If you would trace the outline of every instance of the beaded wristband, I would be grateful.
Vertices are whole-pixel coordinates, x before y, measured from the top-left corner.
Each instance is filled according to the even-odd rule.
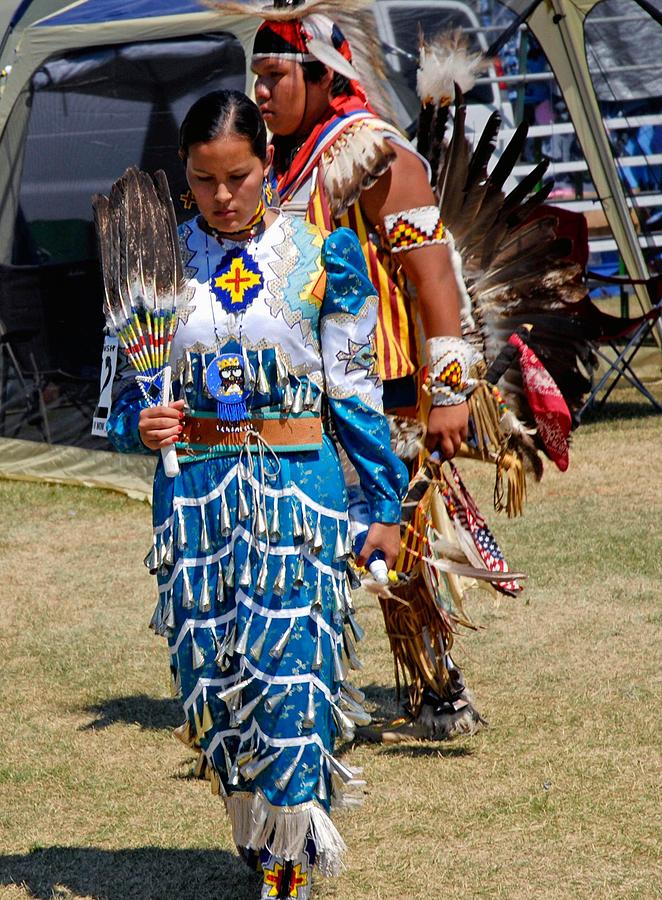
[[[475,371],[470,375],[471,370],[481,358],[479,353],[464,339],[455,337],[434,337],[427,340],[426,344],[429,374],[427,382],[427,389],[430,394],[433,406],[450,406],[465,402],[478,383],[478,379],[474,377]]]

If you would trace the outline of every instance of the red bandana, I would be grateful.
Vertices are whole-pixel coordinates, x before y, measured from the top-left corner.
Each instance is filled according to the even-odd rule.
[[[565,471],[569,463],[568,437],[571,429],[571,415],[565,400],[555,382],[531,348],[516,334],[511,334],[508,343],[518,348],[524,389],[536,422],[538,433],[550,458],[561,471]]]

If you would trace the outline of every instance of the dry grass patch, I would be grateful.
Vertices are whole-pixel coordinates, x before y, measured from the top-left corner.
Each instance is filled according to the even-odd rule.
[[[662,896],[659,866],[660,816],[659,702],[662,430],[658,416],[632,415],[585,425],[576,435],[571,468],[564,477],[549,468],[541,485],[530,487],[531,503],[523,520],[491,519],[512,564],[530,573],[525,597],[496,606],[480,598],[470,608],[484,630],[458,638],[457,655],[491,728],[476,737],[443,744],[397,746],[360,745],[344,748],[345,758],[365,769],[370,787],[364,810],[337,818],[350,848],[349,868],[336,882],[318,880],[316,897],[340,900],[426,900],[440,896],[504,898],[649,898]],[[0,779],[0,896],[9,900],[65,898],[244,900],[257,896],[257,886],[236,859],[222,807],[203,784],[187,778],[191,757],[169,734],[180,718],[177,704],[168,697],[166,648],[145,628],[153,606],[153,585],[141,562],[149,541],[150,509],[110,493],[0,481],[0,581],[2,585]],[[377,608],[363,595],[358,604],[370,637],[363,646],[364,670],[358,679],[379,714],[394,712],[391,663]],[[466,477],[485,509],[490,509],[491,472],[466,464]]]

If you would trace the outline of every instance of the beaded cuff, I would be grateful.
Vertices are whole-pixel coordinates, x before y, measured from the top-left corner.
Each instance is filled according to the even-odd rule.
[[[384,223],[385,237],[393,254],[424,246],[447,243],[448,239],[439,209],[435,206],[430,205],[402,211],[384,216]]]
[[[452,337],[435,337],[427,340],[426,344],[429,375],[426,383],[426,387],[431,396],[433,406],[447,406],[456,405],[466,401],[478,383],[473,369],[481,357],[470,344],[462,338]]]

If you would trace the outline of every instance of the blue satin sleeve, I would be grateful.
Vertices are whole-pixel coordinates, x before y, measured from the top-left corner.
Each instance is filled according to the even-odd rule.
[[[141,410],[147,406],[138,386],[133,382],[128,384],[113,401],[111,412],[106,427],[108,438],[113,446],[120,452],[150,454],[153,452],[143,444],[140,438],[138,428],[138,422]]]
[[[408,475],[406,467],[391,450],[389,428],[382,409],[382,385],[378,374],[375,338],[377,319],[378,299],[368,275],[364,257],[356,235],[348,229],[335,230],[324,242],[323,255],[327,278],[320,323],[320,332],[327,394],[332,422],[339,441],[357,471],[363,492],[370,507],[373,521],[392,523],[400,521],[400,506],[408,485]]]

